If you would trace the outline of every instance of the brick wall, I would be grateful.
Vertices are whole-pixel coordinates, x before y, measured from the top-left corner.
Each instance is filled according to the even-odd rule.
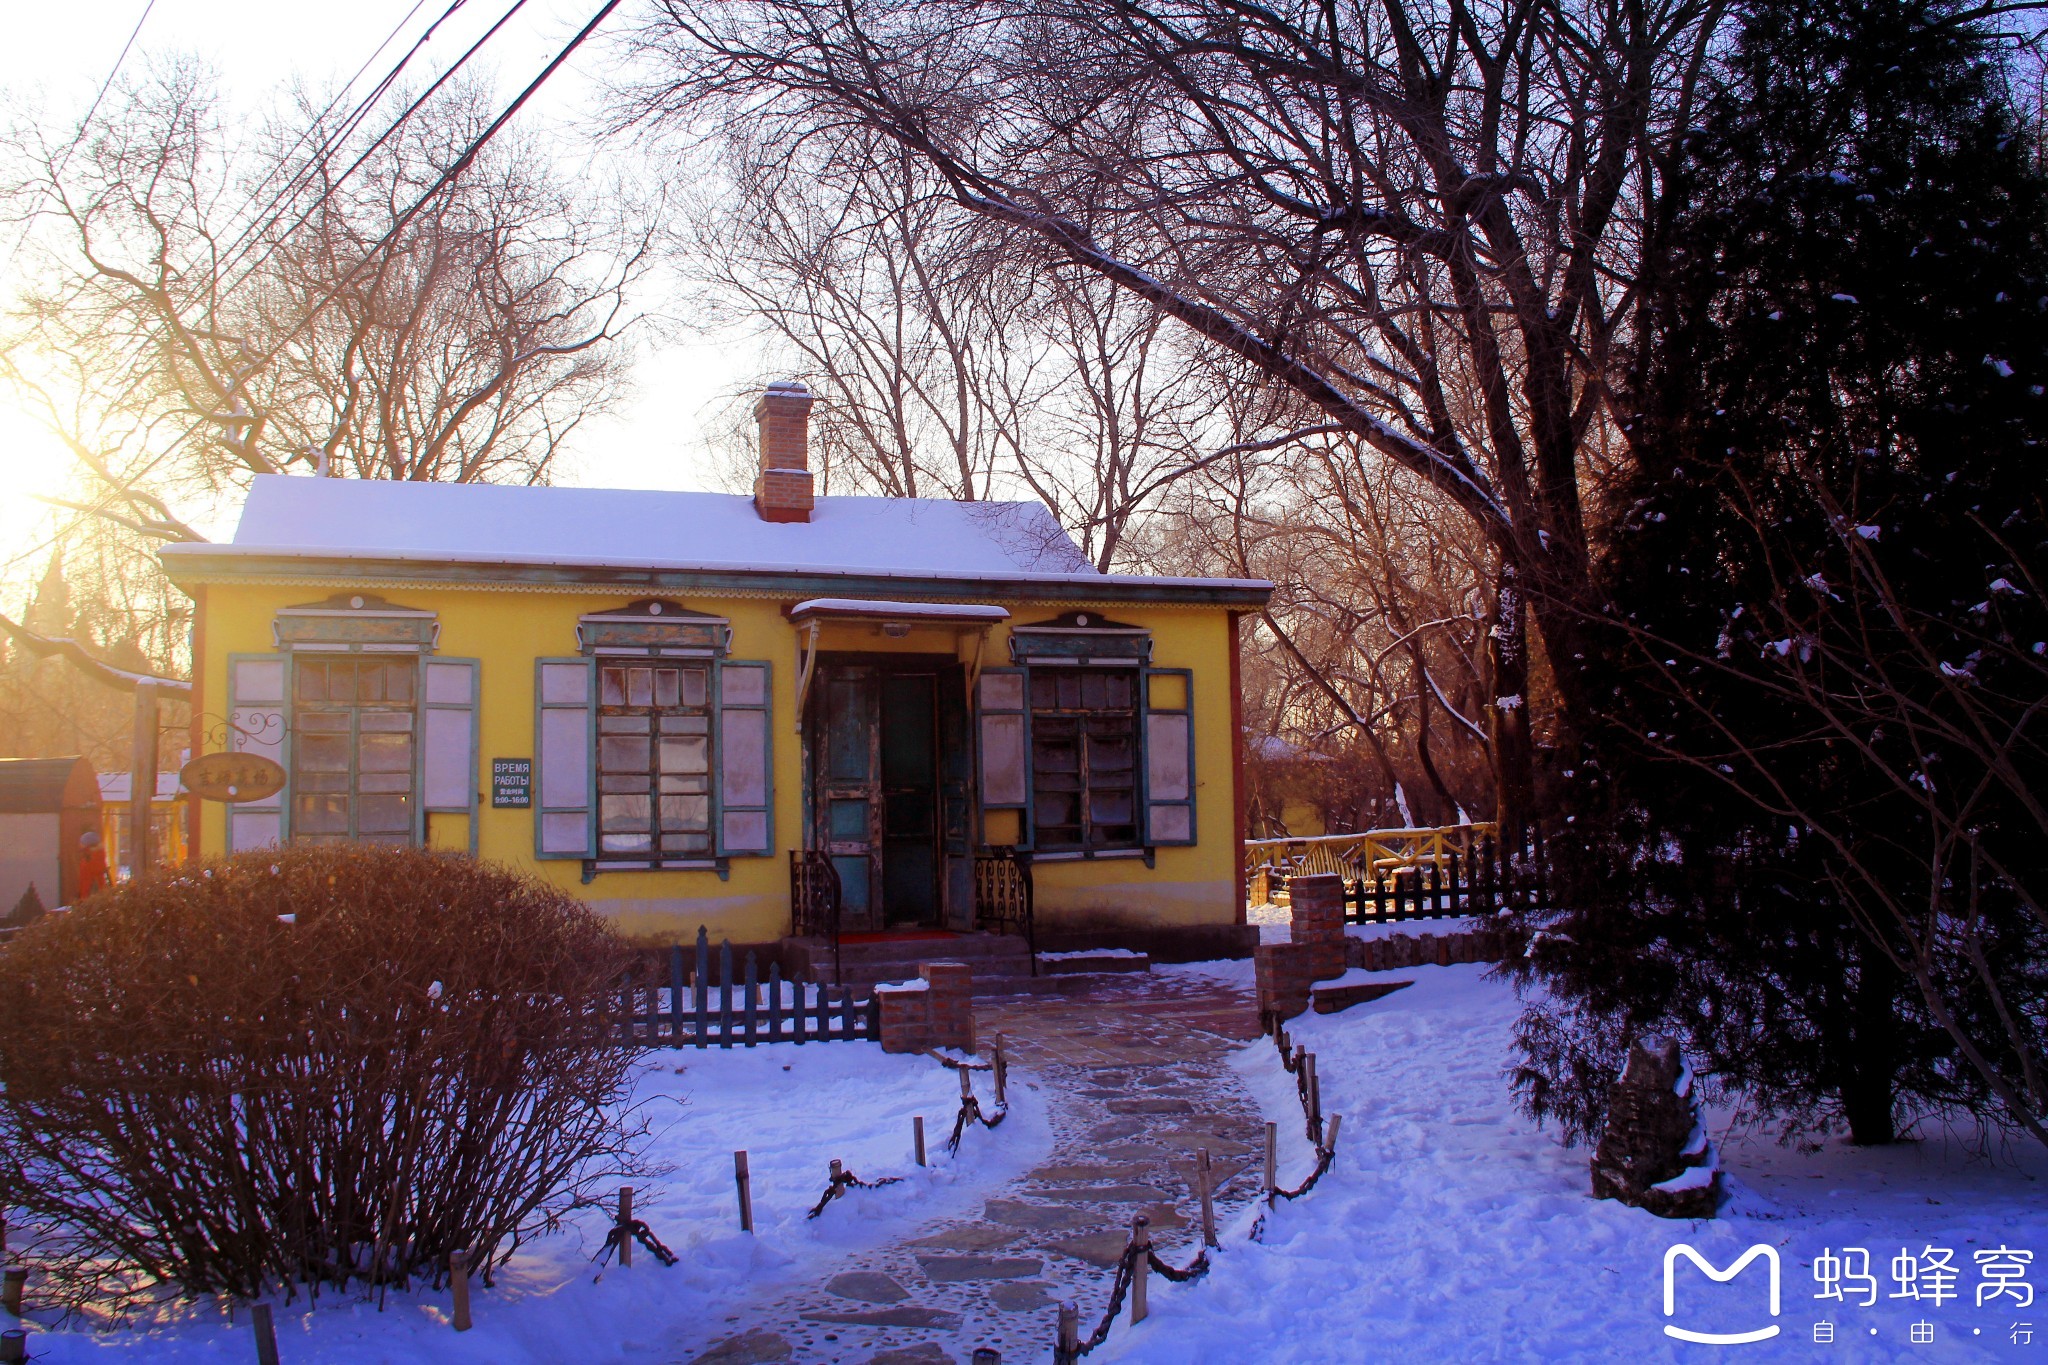
[[[876,987],[882,1043],[884,1052],[920,1052],[938,1048],[956,1048],[971,1055],[975,1050],[971,968],[967,964],[950,962],[919,963],[920,984]]]

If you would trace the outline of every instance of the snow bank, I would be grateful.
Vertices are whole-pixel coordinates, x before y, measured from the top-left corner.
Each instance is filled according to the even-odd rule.
[[[475,1288],[474,1330],[458,1335],[447,1325],[447,1293],[391,1294],[382,1311],[352,1295],[323,1294],[319,1308],[277,1307],[281,1355],[291,1365],[509,1365],[689,1359],[728,1331],[727,1322],[747,1300],[825,1275],[831,1267],[937,1219],[976,1212],[986,1195],[1044,1159],[1052,1146],[1043,1094],[1012,1077],[1010,1118],[1000,1130],[976,1132],[952,1159],[934,1142],[929,1169],[914,1166],[911,1116],[925,1115],[928,1132],[945,1133],[958,1102],[958,1080],[927,1057],[885,1054],[870,1045],[833,1043],[649,1052],[633,1102],[652,1129],[651,1158],[671,1169],[636,1188],[635,1211],[681,1259],[665,1269],[641,1251],[629,1271],[611,1265],[594,1285],[591,1262],[609,1226],[595,1209],[519,1253],[491,1289]],[[180,1365],[255,1358],[246,1315],[230,1329],[217,1306],[207,1304],[176,1311],[157,1323],[115,1333],[35,1330],[28,1346],[38,1365],[144,1360]],[[865,1181],[892,1174],[905,1180],[880,1191],[851,1190],[814,1223],[804,1216],[825,1188],[833,1157]],[[749,1151],[757,1233],[738,1231],[732,1152]]]
[[[1782,1259],[1783,1308],[1778,1339],[1729,1353],[1757,1360],[2013,1360],[2043,1349],[2043,1306],[1974,1305],[1974,1250],[2003,1244],[2035,1250],[2034,1282],[2048,1248],[2047,1159],[2023,1149],[1994,1162],[1973,1158],[1962,1143],[1937,1140],[1867,1151],[1836,1144],[1809,1156],[1763,1132],[1726,1133],[1727,1116],[1711,1119],[1733,1196],[1719,1220],[1680,1224],[1588,1196],[1587,1150],[1565,1150],[1511,1109],[1504,1077],[1518,1001],[1478,964],[1403,970],[1413,987],[1339,1014],[1291,1020],[1290,1036],[1316,1053],[1326,1112],[1344,1115],[1338,1160],[1313,1194],[1269,1213],[1264,1245],[1248,1244],[1249,1215],[1224,1234],[1226,1250],[1206,1280],[1183,1286],[1152,1282],[1150,1319],[1135,1330],[1121,1323],[1096,1358],[1191,1365],[1249,1362],[1700,1361],[1702,1350],[1663,1335],[1662,1256],[1681,1241],[1724,1268],[1755,1242],[1775,1246]],[[1868,1247],[1882,1295],[1896,1288],[1883,1272],[1902,1245],[1917,1253],[1928,1245],[1954,1248],[1962,1296],[1938,1308],[1910,1301],[1816,1301],[1812,1262],[1825,1248]],[[1281,1134],[1281,1183],[1298,1183],[1312,1166],[1293,1083],[1264,1039],[1242,1051],[1239,1072]],[[1695,1275],[1681,1283],[1682,1310],[1760,1315],[1764,1291],[1745,1274],[1724,1290]],[[1248,979],[1249,963],[1203,963],[1154,970]],[[1909,1325],[1924,1318],[1936,1324],[1934,1345],[1910,1344]],[[2013,1321],[2033,1323],[2033,1347],[2015,1346],[2008,1335]],[[1815,1345],[1814,1324],[1831,1321],[1840,1346]],[[1709,1331],[1756,1324],[1708,1320],[1688,1324]]]

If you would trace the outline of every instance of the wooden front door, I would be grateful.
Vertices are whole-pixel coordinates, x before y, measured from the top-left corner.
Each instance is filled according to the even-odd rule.
[[[855,665],[824,668],[818,693],[813,802],[816,846],[830,857],[841,880],[843,930],[853,932],[938,923],[941,914],[939,832],[939,760],[936,673]]]

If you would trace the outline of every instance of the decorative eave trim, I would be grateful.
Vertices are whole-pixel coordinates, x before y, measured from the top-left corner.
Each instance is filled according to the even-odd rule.
[[[329,560],[250,556],[163,560],[168,577],[181,589],[199,585],[332,586],[389,591],[421,591],[454,587],[488,591],[539,593],[629,592],[638,595],[676,595],[770,600],[867,596],[905,600],[959,601],[962,597],[1048,606],[1129,603],[1165,608],[1259,610],[1271,596],[1270,586],[1220,580],[1213,584],[1146,582],[1107,574],[1098,581],[848,575],[765,570],[642,570],[572,566],[436,563],[401,560]]]

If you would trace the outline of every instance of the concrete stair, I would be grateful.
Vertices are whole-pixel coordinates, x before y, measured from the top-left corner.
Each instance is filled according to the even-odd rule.
[[[975,996],[1058,993],[1059,985],[1053,978],[1032,976],[1029,950],[1021,937],[978,933],[936,937],[885,937],[840,945],[840,982],[863,993],[878,983],[917,979],[919,962],[948,961],[965,963],[972,971]],[[833,955],[829,940],[793,938],[783,941],[791,973],[800,979],[829,983],[833,981]]]

